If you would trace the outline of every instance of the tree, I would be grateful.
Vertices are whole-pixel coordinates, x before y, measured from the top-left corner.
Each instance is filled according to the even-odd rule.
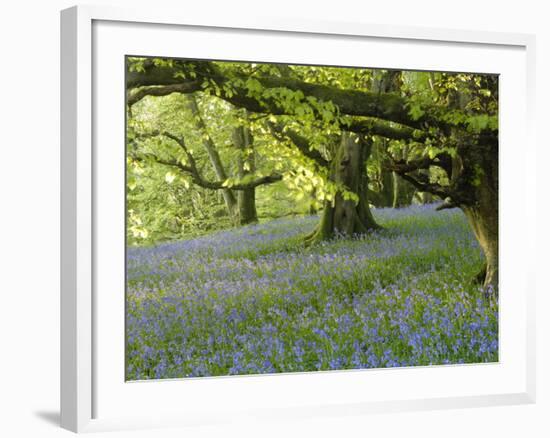
[[[336,233],[349,235],[362,234],[380,227],[375,221],[370,209],[368,197],[369,187],[368,175],[366,168],[372,149],[372,141],[368,137],[343,131],[338,135],[333,135],[326,139],[326,145],[322,154],[310,144],[306,138],[291,129],[285,129],[280,125],[271,124],[271,130],[279,139],[288,138],[297,149],[314,163],[318,171],[326,176],[327,187],[323,190],[323,203],[320,223],[314,231],[306,237],[306,243],[310,244],[334,237]]]
[[[339,69],[309,68],[312,74],[306,77],[303,73],[306,67],[280,68],[269,64],[259,65],[202,61],[161,61],[150,59],[132,60],[127,78],[128,104],[133,104],[146,96],[162,96],[178,93],[204,92],[251,112],[275,116],[285,116],[323,127],[332,135],[340,134],[339,146],[329,162],[348,165],[348,157],[364,159],[364,152],[358,153],[351,144],[357,138],[362,146],[373,136],[387,138],[391,159],[386,167],[421,192],[431,193],[443,200],[440,209],[458,207],[464,211],[485,254],[484,286],[496,288],[498,283],[498,77],[490,75],[405,72],[398,91],[374,91],[365,78],[369,70],[362,69],[363,78],[350,71],[338,75]],[[334,183],[352,184],[357,191],[365,189],[351,170],[331,167]],[[351,230],[350,222],[359,223],[346,217],[345,228]],[[323,155],[318,143],[313,142],[313,148]],[[342,201],[358,200],[356,194]],[[370,152],[372,147],[361,147]]]
[[[203,145],[208,154],[209,158],[218,180],[223,181],[227,180],[228,176],[217,149],[209,133],[198,106],[196,96],[192,94],[186,95],[189,109],[191,113],[196,129],[203,134]],[[231,218],[233,222],[238,222],[239,212],[237,208],[237,202],[233,190],[229,188],[223,188],[222,191],[229,217]]]
[[[406,161],[395,161],[391,168],[420,190],[436,195],[444,200],[439,209],[459,207],[463,210],[485,255],[486,265],[480,275],[486,287],[497,288],[498,284],[498,80],[496,76],[489,75],[447,74],[430,74],[430,86],[437,96],[433,105],[442,113],[441,117],[445,123],[443,133],[425,141],[423,145],[425,152],[420,158]],[[436,169],[435,178],[417,171]]]
[[[320,224],[307,239],[308,243],[315,242],[332,238],[335,233],[339,232],[349,236],[366,233],[379,228],[370,210],[368,199],[368,176],[365,168],[371,152],[372,144],[370,139],[347,132],[342,132],[336,153],[330,165],[330,178],[338,185],[333,201],[325,201]]]
[[[217,137],[222,141],[230,141],[232,153],[226,153],[226,160],[230,162],[234,161],[238,163],[232,176],[223,160],[201,112],[197,96],[193,94],[187,94],[156,109],[153,113],[160,114],[159,118],[145,123],[141,122],[134,117],[130,119],[132,123],[129,132],[130,155],[135,160],[143,162],[148,161],[164,167],[178,174],[187,176],[189,182],[204,189],[219,191],[223,197],[228,216],[232,224],[245,224],[257,221],[254,193],[257,186],[273,183],[282,179],[282,175],[275,173],[259,176],[255,174],[254,156],[249,128],[244,126],[246,119],[232,120],[224,120],[224,131],[228,132]],[[205,158],[210,163],[211,169],[205,168]],[[216,111],[220,116],[225,113],[219,109]],[[233,135],[242,131],[245,136]],[[250,149],[252,154],[247,155]],[[151,113],[147,112],[149,119]]]
[[[239,150],[238,161],[238,178],[244,180],[254,175],[256,166],[255,161],[255,153],[253,145],[253,141],[250,129],[244,126],[240,126],[233,129],[233,140],[235,147]],[[244,225],[257,222],[258,218],[256,208],[256,186],[252,186],[239,190],[238,202],[240,218],[240,224]]]

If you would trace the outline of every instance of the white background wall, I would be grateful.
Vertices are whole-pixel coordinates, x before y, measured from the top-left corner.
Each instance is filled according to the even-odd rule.
[[[58,429],[59,379],[59,20],[59,10],[73,5],[73,1],[57,0],[46,1],[29,0],[18,2],[4,2],[0,10],[0,148],[0,380],[0,435],[8,437],[34,437],[69,436],[68,432]],[[95,1],[100,4],[191,8],[195,10],[216,11],[230,17],[238,14],[287,16],[301,18],[350,21],[533,33],[537,34],[537,125],[539,133],[537,164],[539,183],[538,209],[539,226],[538,271],[538,401],[536,405],[339,418],[329,418],[271,424],[239,424],[223,427],[207,427],[181,431],[172,430],[110,433],[108,437],[131,436],[259,436],[349,437],[354,436],[410,436],[435,437],[522,436],[537,437],[550,436],[549,322],[546,316],[550,306],[547,288],[549,233],[542,225],[549,223],[547,167],[550,161],[550,145],[542,135],[549,119],[550,27],[544,1],[527,0],[515,2],[469,0],[439,1],[418,0],[368,1],[339,0],[217,1],[113,1]]]

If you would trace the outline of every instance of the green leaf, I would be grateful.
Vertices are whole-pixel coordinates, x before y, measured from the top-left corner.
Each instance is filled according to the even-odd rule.
[[[177,175],[174,173],[170,171],[165,174],[165,180],[168,184],[172,184],[176,178]]]

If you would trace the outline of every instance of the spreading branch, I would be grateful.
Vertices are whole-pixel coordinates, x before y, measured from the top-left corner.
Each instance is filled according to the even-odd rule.
[[[447,167],[443,164],[450,158],[447,153],[441,153],[432,158],[428,157],[424,157],[414,160],[397,160],[389,156],[389,160],[384,163],[384,167],[388,170],[394,172],[407,181],[420,191],[431,193],[443,199],[451,197],[450,187],[432,182],[427,175],[418,172],[416,171],[428,169],[432,166]],[[410,175],[415,171],[415,175]]]
[[[448,188],[436,183],[430,182],[425,178],[421,174],[414,177],[407,173],[401,173],[395,172],[400,175],[400,177],[412,184],[416,189],[422,192],[427,192],[437,196],[443,199],[451,197],[451,193],[449,192]]]
[[[139,96],[136,91],[134,101],[147,95],[158,95],[175,92],[188,93],[198,91],[207,91],[211,83],[217,85],[219,97],[237,106],[253,112],[292,115],[292,109],[275,98],[257,98],[251,96],[248,89],[240,84],[246,83],[250,76],[236,72],[229,78],[219,71],[213,63],[206,63],[203,69],[194,71],[196,78],[190,79],[182,78],[181,73],[189,65],[189,61],[175,61],[172,66],[158,66],[148,62],[142,71],[130,71],[127,76],[127,89],[141,89]],[[373,117],[421,129],[430,121],[428,113],[417,119],[411,117],[408,110],[407,99],[396,93],[381,93],[358,90],[342,89],[336,87],[306,82],[292,77],[257,76],[253,77],[263,89],[278,89],[282,88],[302,92],[304,96],[314,97],[320,101],[330,101],[339,109],[340,113],[352,116],[360,116]],[[158,90],[158,87],[168,87],[163,90]]]
[[[274,174],[258,177],[252,180],[245,182],[241,182],[237,181],[232,184],[228,184],[227,181],[211,181],[204,178],[198,167],[194,157],[187,147],[184,138],[165,131],[155,131],[153,132],[139,135],[138,138],[148,138],[162,136],[172,140],[181,147],[187,158],[188,164],[184,164],[179,161],[171,159],[164,159],[152,154],[134,154],[133,158],[137,160],[141,161],[146,157],[151,159],[157,163],[175,168],[191,177],[192,181],[197,185],[203,188],[215,190],[225,189],[240,190],[245,190],[272,183],[282,180],[282,174]]]
[[[166,96],[175,93],[187,94],[202,90],[199,82],[195,81],[187,82],[163,86],[146,86],[133,91],[129,89],[127,93],[127,105],[131,107],[132,106],[147,96]]]
[[[368,118],[354,118],[349,122],[345,128],[348,131],[360,134],[375,135],[394,140],[414,140],[421,142],[427,138],[427,134],[423,131],[418,129],[414,129],[408,126],[394,124],[390,125],[387,121],[370,117]]]
[[[395,159],[390,156],[388,161],[384,162],[384,167],[388,170],[401,174],[413,172],[418,170],[427,169],[433,166],[441,168],[450,176],[452,172],[452,158],[448,153],[442,152],[433,157],[428,157],[428,156],[413,160],[401,160]]]
[[[322,155],[319,151],[311,147],[310,142],[304,137],[292,129],[285,129],[281,124],[277,124],[272,122],[267,122],[273,136],[284,143],[285,138],[289,139],[303,155],[309,158],[322,167],[329,167],[329,162]]]

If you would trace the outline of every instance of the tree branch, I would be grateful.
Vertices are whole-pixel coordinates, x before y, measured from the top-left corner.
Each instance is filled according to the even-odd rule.
[[[127,105],[131,107],[142,99],[147,96],[165,96],[174,93],[179,93],[183,94],[192,93],[201,90],[200,82],[194,81],[162,86],[148,86],[139,88],[133,92],[127,91]]]
[[[431,183],[427,181],[422,181],[406,173],[400,173],[396,172],[405,180],[412,184],[416,188],[420,191],[425,192],[431,193],[443,199],[450,197],[450,192],[449,194],[448,189],[436,183]]]
[[[426,139],[427,135],[424,131],[418,129],[414,129],[408,126],[400,125],[395,125],[391,126],[387,121],[377,119],[371,117],[367,118],[353,118],[345,128],[345,130],[361,134],[375,135],[395,140],[415,140],[420,142]]]
[[[396,160],[390,157],[389,156],[390,161],[385,163],[384,166],[387,170],[392,171],[399,175],[400,177],[409,182],[420,191],[431,193],[444,199],[451,196],[450,193],[450,187],[445,187],[439,184],[435,183],[429,181],[429,177],[420,173],[414,177],[409,173],[424,169],[429,169],[429,167],[434,165],[441,166],[438,158],[448,155],[444,153],[442,153],[433,158],[425,157],[415,160]]]
[[[311,148],[310,142],[304,137],[299,134],[295,131],[290,129],[285,130],[281,124],[277,124],[272,122],[267,122],[268,125],[271,131],[277,139],[284,140],[284,137],[289,138],[303,155],[313,160],[322,167],[328,167],[329,163],[321,154],[320,152],[313,148]]]
[[[440,167],[450,175],[452,164],[452,160],[449,154],[442,152],[432,158],[428,157],[424,157],[414,160],[396,160],[390,157],[390,161],[386,162],[384,166],[387,170],[395,172],[399,174],[412,172],[417,170],[428,169],[432,166]]]
[[[176,168],[190,176],[195,184],[206,189],[218,190],[222,189],[243,190],[254,188],[261,185],[270,184],[282,180],[282,174],[273,174],[256,178],[248,182],[244,183],[238,181],[234,184],[229,185],[224,181],[210,181],[205,179],[197,167],[195,159],[186,146],[184,138],[180,137],[168,132],[162,132],[156,131],[151,133],[138,135],[139,137],[148,138],[152,137],[163,136],[172,140],[178,144],[184,151],[190,164],[185,165],[178,161],[174,160],[166,160],[160,158],[154,154],[141,154],[150,158],[156,162],[156,163]],[[139,160],[140,156],[134,156],[134,158]]]
[[[195,79],[183,79],[178,73],[185,72],[190,65],[190,61],[176,61],[172,67],[164,66],[157,66],[152,63],[144,65],[144,71],[133,71],[127,73],[127,88],[131,89],[139,87],[155,85],[159,86],[180,85],[179,89],[174,87],[164,91],[187,93],[207,89],[209,81],[215,83],[219,89],[219,97],[237,106],[253,112],[268,113],[278,115],[284,114],[293,115],[291,109],[274,98],[255,98],[250,95],[248,89],[240,85],[246,83],[250,76],[235,72],[231,78],[224,76],[214,64],[204,61],[201,69],[194,69]],[[263,89],[276,89],[283,88],[295,91],[300,91],[306,96],[310,96],[322,101],[330,101],[339,108],[340,113],[355,116],[365,116],[374,117],[422,129],[428,120],[427,115],[415,120],[410,116],[407,105],[407,99],[395,93],[377,93],[373,92],[338,88],[320,84],[306,82],[292,77],[254,76]],[[160,93],[149,88],[140,94]],[[135,103],[139,94],[131,101]],[[191,64],[196,67],[196,63]]]
[[[450,209],[458,207],[458,205],[454,203],[451,199],[452,198],[447,198],[443,201],[444,202],[437,207],[436,206],[436,211],[440,211],[446,209]]]

